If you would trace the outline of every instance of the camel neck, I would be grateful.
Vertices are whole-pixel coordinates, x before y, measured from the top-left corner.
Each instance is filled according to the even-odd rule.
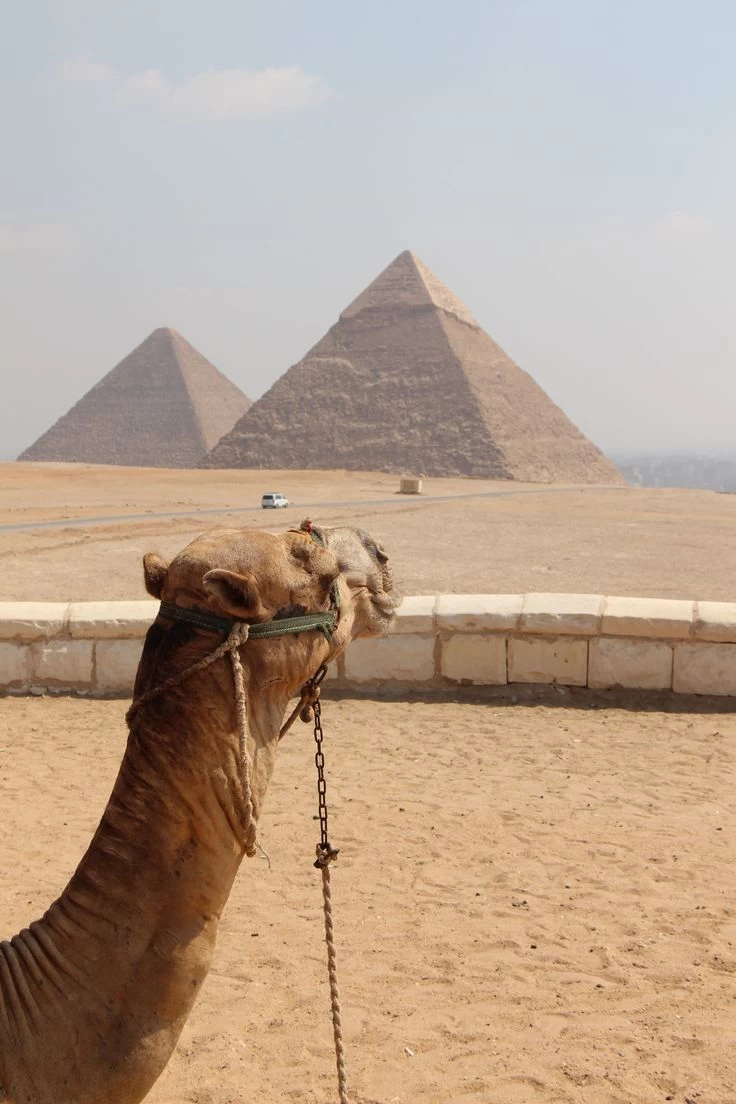
[[[165,908],[169,921],[178,908],[201,916],[203,923],[219,916],[244,853],[248,828],[243,798],[243,784],[230,665],[226,660],[172,692],[170,696],[149,704],[133,722],[119,773],[95,837],[61,899],[68,908],[83,910],[91,900],[98,915],[102,897],[110,902],[111,921],[116,929],[125,913],[140,937],[142,914],[151,920]],[[268,701],[246,690],[250,730],[249,753],[254,811],[257,820],[272,769],[279,725],[287,695],[269,695]]]
[[[15,938],[20,952],[42,964],[39,980],[47,1000],[32,999],[41,1008],[46,1030],[53,1022],[56,1051],[66,1050],[59,1038],[69,1031],[68,1054],[80,1055],[78,1071],[69,1070],[70,1083],[80,1078],[79,1094],[68,1098],[70,1104],[89,1104],[104,1098],[108,1104],[134,1104],[143,1098],[166,1063],[209,967],[219,920],[244,852],[246,835],[231,673],[227,661],[215,665],[170,696],[149,703],[134,720],[116,783],[94,838],[64,892],[42,919]],[[252,693],[246,669],[254,814],[258,818],[272,768],[280,723],[289,692],[270,686],[268,694]],[[73,1025],[66,1026],[64,1009],[72,998],[76,1014]],[[35,1024],[28,1022],[27,1040],[32,1043]],[[90,1070],[90,1053],[99,1055],[95,1070]],[[116,1096],[117,1081],[126,1087]],[[93,1078],[86,1090],[81,1080]]]

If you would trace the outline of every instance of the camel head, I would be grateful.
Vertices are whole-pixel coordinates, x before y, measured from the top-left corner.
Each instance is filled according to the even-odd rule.
[[[245,529],[216,530],[198,537],[167,565],[155,552],[144,555],[145,586],[150,594],[163,602],[255,624],[333,610],[338,621],[330,643],[316,632],[256,642],[269,682],[286,679],[297,687],[322,662],[334,658],[356,637],[379,635],[390,627],[399,599],[385,551],[364,531],[348,527],[322,528],[305,521],[300,529],[279,534]]]

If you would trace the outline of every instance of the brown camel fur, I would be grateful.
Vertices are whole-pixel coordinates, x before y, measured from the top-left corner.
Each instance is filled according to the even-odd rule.
[[[244,809],[232,673],[227,655],[141,707],[132,720],[126,750],[114,788],[94,838],[65,890],[40,920],[0,947],[0,1102],[20,1104],[139,1104],[164,1069],[210,966],[218,923],[249,839]],[[331,644],[318,632],[249,640],[240,649],[245,676],[254,813],[258,819],[274,764],[279,731],[289,700],[324,661],[335,657],[354,637],[379,634],[389,626],[398,599],[384,553],[362,531],[326,528],[323,547],[301,531],[275,536],[262,531],[222,530],[196,539],[167,566],[155,553],[143,557],[146,587],[155,598],[253,623],[329,609],[334,582],[340,590],[339,623]],[[160,616],[148,632],[137,674],[135,697],[181,672],[214,650],[221,640],[214,633]]]

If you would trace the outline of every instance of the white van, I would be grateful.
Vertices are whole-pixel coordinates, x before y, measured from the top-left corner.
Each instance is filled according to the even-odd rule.
[[[272,492],[273,493],[267,493],[262,496],[261,505],[263,509],[274,508],[281,508],[286,507],[290,504],[284,494]]]

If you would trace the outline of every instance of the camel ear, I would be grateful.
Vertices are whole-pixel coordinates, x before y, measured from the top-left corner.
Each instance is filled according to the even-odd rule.
[[[149,552],[144,555],[143,560],[144,578],[146,590],[152,597],[160,599],[167,576],[169,566],[157,553]]]
[[[261,603],[255,578],[251,573],[241,574],[222,569],[214,569],[207,572],[203,578],[203,586],[216,600],[218,604],[225,613],[237,620],[256,619],[268,619],[268,612]]]

